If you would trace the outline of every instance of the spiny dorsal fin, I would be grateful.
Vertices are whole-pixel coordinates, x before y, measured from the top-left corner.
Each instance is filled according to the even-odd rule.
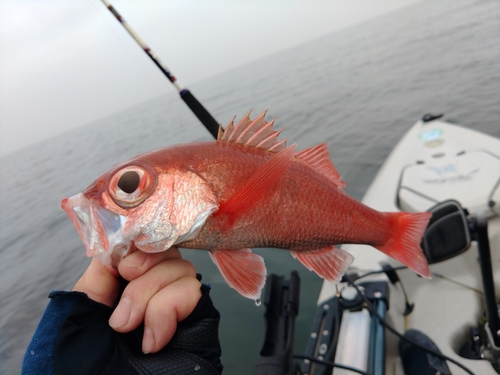
[[[281,131],[275,131],[273,127],[275,119],[271,120],[270,122],[266,122],[265,117],[267,111],[265,111],[253,120],[250,119],[250,112],[243,117],[235,127],[234,124],[234,119],[229,123],[225,131],[220,131],[219,129],[218,141],[228,141],[255,147],[270,151],[277,152],[285,148],[286,146],[286,139],[278,142],[277,139]]]
[[[341,176],[333,164],[330,158],[329,151],[328,153],[327,145],[323,143],[316,146],[305,149],[296,154],[296,158],[300,159],[313,167],[317,171],[323,175],[328,178],[339,188],[345,188],[346,182],[341,180]]]

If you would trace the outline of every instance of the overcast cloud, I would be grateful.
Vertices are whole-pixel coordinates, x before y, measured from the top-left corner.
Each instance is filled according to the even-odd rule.
[[[0,0],[0,154],[5,154],[95,120],[174,90],[166,80],[99,0]],[[163,0],[151,1],[113,0],[113,5],[166,64],[184,86],[263,57],[412,4],[420,0],[226,0]]]

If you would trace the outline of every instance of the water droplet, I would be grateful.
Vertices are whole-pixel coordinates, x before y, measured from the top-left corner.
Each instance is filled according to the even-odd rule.
[[[202,368],[200,367],[202,366],[196,365],[194,369],[194,371],[198,371]]]
[[[260,306],[261,304],[262,303],[260,298],[258,299],[256,299],[255,302],[256,306]]]

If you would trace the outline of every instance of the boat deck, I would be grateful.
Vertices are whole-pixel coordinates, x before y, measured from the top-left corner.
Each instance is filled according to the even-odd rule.
[[[432,196],[433,191],[420,194],[417,187],[404,188],[405,180],[403,176],[407,168],[423,165],[435,170],[437,177],[445,177],[440,181],[439,194],[443,191],[443,186],[448,184],[449,199],[460,199],[460,203],[474,215],[481,211],[487,217],[494,276],[495,280],[500,280],[500,170],[495,163],[500,164],[500,140],[465,128],[440,121],[425,123],[418,121],[396,146],[380,170],[362,202],[380,211],[400,211],[405,204],[404,210],[417,211],[426,210],[444,198]],[[390,306],[386,320],[401,333],[410,328],[418,329],[430,337],[444,354],[460,362],[478,375],[497,374],[490,362],[483,360],[469,360],[458,356],[457,351],[470,337],[470,327],[479,325],[479,321],[484,314],[485,306],[482,296],[482,282],[476,242],[472,242],[471,248],[460,255],[429,267],[432,273],[444,276],[435,276],[430,280],[421,278],[408,269],[397,272],[408,294],[410,302],[415,304],[415,309],[404,321],[405,300],[400,285],[390,285]],[[354,255],[355,260],[349,271],[360,274],[379,269],[381,261],[396,266],[401,265],[370,246],[356,245],[346,245],[341,247]],[[404,375],[398,352],[399,338],[388,332],[386,336],[386,375]],[[460,156],[478,152],[486,154],[485,163],[473,167],[461,161]],[[319,298],[318,305],[334,296],[337,290],[334,283],[324,282]],[[473,178],[479,178],[482,172],[492,182],[483,189]],[[367,277],[362,281],[388,280],[384,273]],[[470,201],[465,201],[467,196],[462,193],[466,184],[473,186]],[[453,374],[461,374],[466,372],[455,365],[448,363]],[[474,170],[473,177],[466,179],[456,179]],[[429,183],[422,173],[420,182]],[[495,205],[491,208],[488,201],[496,201]],[[500,285],[496,284],[496,292],[500,291]],[[411,190],[417,194],[406,194]]]

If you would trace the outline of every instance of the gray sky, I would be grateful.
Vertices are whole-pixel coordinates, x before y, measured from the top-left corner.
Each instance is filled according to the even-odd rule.
[[[99,0],[0,0],[0,154],[5,154],[166,93],[172,93],[174,89]],[[115,7],[185,86],[260,58],[409,5],[420,0],[148,0],[109,0]]]

